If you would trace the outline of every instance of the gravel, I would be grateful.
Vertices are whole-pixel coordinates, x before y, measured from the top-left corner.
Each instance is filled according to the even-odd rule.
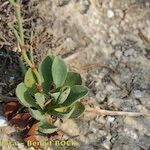
[[[37,5],[33,6],[37,11],[37,20],[40,18],[45,21],[34,21],[35,32],[41,33],[41,29],[46,28],[47,35],[53,35],[53,38],[43,45],[41,50],[37,48],[36,53],[43,57],[44,54],[51,52],[62,55],[79,52],[81,54],[75,59],[67,62],[70,68],[82,65],[95,63],[104,64],[116,71],[116,73],[113,73],[108,69],[102,67],[91,69],[82,74],[84,81],[91,91],[87,99],[92,99],[93,105],[99,108],[110,110],[141,112],[150,113],[150,103],[149,99],[150,95],[150,66],[148,52],[144,49],[150,47],[149,43],[150,41],[150,2],[145,0],[141,1],[129,0],[124,1],[112,0],[75,0],[62,0],[52,1],[47,0],[43,1],[38,1]],[[80,149],[121,150],[139,150],[143,149],[148,150],[150,147],[150,140],[149,136],[150,132],[150,123],[149,119],[142,117],[138,118],[126,117],[102,116],[97,116],[94,114],[90,114],[86,113],[78,119],[74,121],[70,120],[64,123],[63,129],[72,137],[80,143]],[[38,0],[32,0],[33,5]],[[58,148],[53,148],[57,150]]]

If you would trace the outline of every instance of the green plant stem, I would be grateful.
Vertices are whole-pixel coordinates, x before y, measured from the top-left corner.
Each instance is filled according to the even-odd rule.
[[[30,43],[30,58],[32,63],[34,63],[33,50],[32,44],[33,40],[33,31],[31,32]]]
[[[21,14],[20,1],[21,0],[16,0],[16,5],[17,3],[16,10],[16,16],[18,24],[19,31],[20,35],[21,43],[20,43],[23,47],[24,45],[24,32],[22,20]]]
[[[16,0],[16,3],[14,0],[10,0],[10,2],[14,4],[16,12],[16,20],[17,18],[19,36],[18,35],[17,33],[15,34],[17,37],[20,46],[19,48],[21,49],[22,55],[24,59],[29,66],[31,68],[32,68],[33,71],[37,78],[38,82],[38,83],[41,87],[42,83],[41,85],[41,80],[40,75],[36,68],[34,63],[32,63],[32,62],[29,58],[26,52],[25,47],[24,36],[23,21],[21,15],[21,13],[20,0]]]
[[[35,67],[33,70],[33,71],[37,78],[39,84],[41,87],[42,83],[41,78],[39,73]]]
[[[22,57],[19,57],[18,59],[19,61],[19,65],[21,69],[22,75],[24,76],[27,70],[25,65],[22,60]]]

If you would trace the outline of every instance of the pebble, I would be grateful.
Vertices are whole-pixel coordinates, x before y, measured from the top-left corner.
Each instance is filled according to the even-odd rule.
[[[60,6],[60,7],[65,5],[69,3],[70,0],[57,0],[56,4],[58,5],[56,6]]]
[[[0,116],[0,127],[4,127],[8,125],[8,121],[7,120],[4,116]]]
[[[109,141],[104,141],[102,145],[108,150],[110,150],[111,146],[111,142]]]
[[[111,123],[114,122],[115,118],[115,117],[108,116],[107,115],[106,120]]]
[[[133,53],[136,51],[132,48],[129,49],[124,52],[125,57],[126,56],[130,56],[134,54]]]
[[[135,90],[134,89],[133,94],[136,98],[141,98],[142,96],[142,92],[139,90]]]
[[[79,10],[81,14],[85,14],[88,10],[90,6],[90,4],[89,0],[82,0],[84,1],[80,1],[80,3]]]
[[[119,60],[122,55],[122,52],[119,50],[118,49],[115,53],[115,55]]]
[[[114,12],[112,10],[108,10],[107,13],[107,17],[109,18],[113,18],[114,16]]]
[[[99,130],[100,126],[99,124],[93,121],[91,121],[90,124],[90,130],[94,133],[95,133]]]
[[[60,128],[66,133],[70,135],[71,136],[75,136],[79,135],[80,131],[79,127],[77,125],[74,121],[74,120],[69,119],[67,120],[63,123],[62,123]],[[68,128],[69,127],[71,128]]]

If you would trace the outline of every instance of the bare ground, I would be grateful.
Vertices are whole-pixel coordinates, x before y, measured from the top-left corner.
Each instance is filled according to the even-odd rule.
[[[95,107],[111,110],[129,111],[150,113],[150,65],[149,61],[150,57],[150,51],[144,49],[150,48],[150,2],[147,0],[128,0],[124,1],[112,0],[57,0],[51,1],[47,0],[39,1],[35,0],[29,1],[23,1],[23,10],[24,18],[28,20],[25,23],[25,27],[28,31],[26,33],[28,39],[29,33],[32,29],[35,33],[34,43],[36,58],[39,62],[48,52],[63,56],[63,58],[70,57],[74,54],[79,54],[73,59],[66,60],[71,69],[75,69],[82,73],[85,84],[91,89],[87,100],[93,103]],[[64,124],[64,131],[71,136],[75,136],[75,139],[79,141],[80,147],[72,147],[68,149],[118,150],[150,150],[150,122],[149,118],[141,117],[138,118],[126,117],[97,116],[87,113],[77,120],[71,120]],[[7,24],[14,20],[13,9],[6,1],[1,0],[0,19],[0,47],[1,45],[0,58],[1,78],[0,82],[1,94],[10,96],[14,96],[14,89],[21,79],[20,74],[18,70],[17,53],[10,52],[11,50],[16,51],[15,39]],[[0,130],[2,134],[0,139],[4,139],[17,140],[18,142],[16,149],[28,149],[21,144],[20,133],[10,126]],[[115,74],[105,67],[93,67],[87,68],[94,63],[104,64],[115,70]],[[12,149],[10,148],[2,147],[2,149]],[[68,148],[57,148],[52,149],[67,149]],[[83,67],[86,63],[87,67]],[[69,126],[73,127],[68,129]]]

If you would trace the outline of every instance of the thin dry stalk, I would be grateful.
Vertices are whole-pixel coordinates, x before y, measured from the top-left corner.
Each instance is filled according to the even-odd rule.
[[[5,102],[18,101],[16,97],[12,97],[6,96],[0,94],[0,102]]]
[[[86,112],[94,113],[98,115],[102,115],[105,116],[107,115],[112,116],[121,116],[136,117],[145,116],[150,117],[150,114],[146,113],[137,112],[133,112],[119,111],[113,111],[105,110],[96,108],[92,108],[88,107],[86,108]]]
[[[101,68],[105,68],[114,73],[117,73],[115,70],[104,64],[100,63],[95,63],[93,64],[88,64],[81,66],[77,65],[79,66],[74,66],[74,68],[80,72],[86,72],[90,70]]]

